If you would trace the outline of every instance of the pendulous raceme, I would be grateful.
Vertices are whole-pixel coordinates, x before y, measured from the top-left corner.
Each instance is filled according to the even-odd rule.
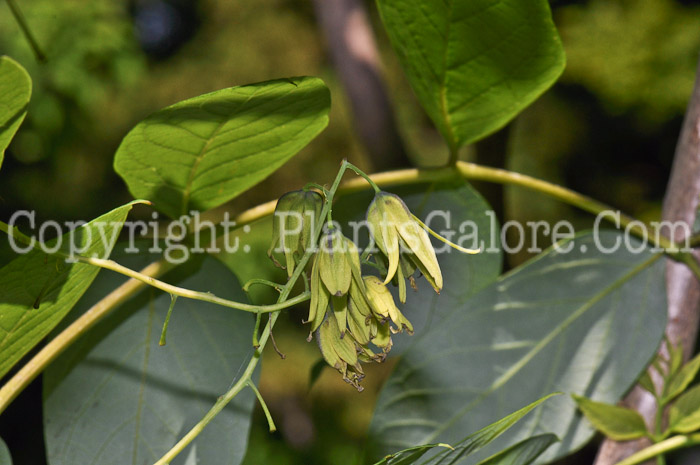
[[[405,332],[413,335],[413,326],[399,309],[387,285],[392,283],[398,287],[400,303],[406,302],[406,280],[415,289],[415,275],[420,272],[437,293],[441,290],[443,283],[441,271],[433,248],[427,233],[398,196],[379,190],[368,207],[366,218],[370,234],[378,249],[378,254],[361,254],[357,245],[342,234],[338,226],[330,220],[322,232],[315,234],[315,228],[321,226],[326,219],[319,219],[324,200],[321,194],[310,190],[290,192],[281,197],[277,203],[272,245],[268,254],[280,266],[273,256],[273,249],[284,253],[286,268],[290,277],[304,252],[314,253],[311,259],[309,314],[305,322],[310,324],[309,342],[314,334],[324,359],[342,375],[344,380],[360,391],[364,374],[361,362],[382,362],[392,348],[392,334]],[[382,276],[363,274],[363,266],[378,270]],[[318,236],[317,243],[311,243]]]

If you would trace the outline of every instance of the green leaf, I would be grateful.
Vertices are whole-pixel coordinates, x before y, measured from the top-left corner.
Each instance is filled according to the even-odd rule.
[[[562,72],[565,64],[565,55],[546,0],[473,0],[467,1],[447,0],[377,0],[380,15],[412,87],[424,108],[453,150],[487,135],[502,127],[548,88]]]
[[[437,444],[429,444],[417,446],[405,449],[401,451],[388,455],[378,462],[374,465],[410,465],[414,463],[423,456],[430,450],[436,447],[441,447],[452,448],[448,445],[439,443]]]
[[[44,376],[44,414],[47,455],[51,465],[93,463],[103,465],[131,463],[154,463],[196,424],[239,375],[253,353],[250,340],[254,322],[252,315],[203,302],[181,298],[177,300],[168,329],[167,345],[159,346],[159,335],[170,301],[169,295],[149,288],[137,295],[102,321],[50,366]],[[247,388],[237,396],[172,464],[239,464],[245,452],[255,395]],[[217,261],[206,257],[198,270],[197,263],[184,264],[163,279],[186,288],[210,291],[220,296],[241,301],[245,296],[233,275]],[[76,308],[75,314],[82,312],[124,281],[121,275],[102,273]],[[136,256],[119,256],[118,260],[133,268],[140,269],[153,258],[147,254]]]
[[[526,415],[545,401],[561,393],[552,393],[545,396],[493,423],[472,434],[458,443],[455,447],[453,451],[444,452],[425,462],[425,465],[441,465],[446,458],[450,459],[450,464],[453,464],[466,457],[477,452],[494,441],[513,426]]]
[[[650,393],[655,396],[657,395],[656,388],[650,375],[648,370],[643,371],[638,380],[639,385]]]
[[[134,127],[123,140],[116,154],[114,164],[115,170],[126,182],[131,193],[137,198],[145,198],[154,202],[155,208],[175,218],[194,210],[208,210],[224,203],[263,180],[311,141],[327,125],[330,102],[329,91],[319,78],[301,77],[265,82],[220,90],[183,101],[156,112]]]
[[[683,363],[683,347],[681,343],[675,346],[674,346],[669,343],[667,345],[670,354],[669,371],[669,375],[674,376],[681,367]]]
[[[67,263],[61,256],[47,254],[39,250],[33,249],[16,258],[0,269],[0,376],[4,375],[17,361],[48,334],[70,310],[88,288],[99,271],[98,267],[81,263]],[[71,246],[82,255],[103,258],[108,257],[125,220],[134,203],[130,203],[114,210],[62,236],[60,251],[70,253]],[[59,247],[56,239],[45,244],[50,248]]]
[[[0,465],[12,465],[12,460],[10,452],[3,440],[0,437]]]
[[[2,165],[5,151],[17,130],[21,124],[26,114],[29,101],[31,96],[32,84],[31,79],[25,69],[18,63],[12,59],[6,56],[0,56],[0,168]]]
[[[669,413],[669,428],[672,432],[683,433],[690,433],[700,429],[700,385],[697,385],[681,395],[671,407]]]
[[[600,230],[597,236],[582,234],[549,250],[506,275],[464,302],[453,302],[426,332],[417,332],[413,343],[404,354],[379,395],[369,437],[378,439],[378,455],[408,445],[441,442],[452,444],[467,431],[472,431],[541,396],[543,390],[584,394],[609,403],[617,402],[634,383],[653,357],[663,335],[666,319],[664,260],[643,248],[636,253],[623,246],[622,234]],[[515,427],[490,448],[492,453],[539,433],[555,432],[563,440],[546,451],[540,461],[551,461],[579,448],[595,434],[577,411],[575,403],[566,396],[549,401],[539,415]],[[458,277],[443,292],[459,292]],[[604,254],[604,249],[613,249],[616,243],[620,246],[613,252]],[[640,243],[630,238],[630,246],[639,247]]]
[[[572,397],[586,417],[594,426],[606,436],[617,441],[623,441],[635,439],[643,437],[647,434],[647,430],[644,420],[639,413],[634,410],[604,403],[594,401],[582,396],[572,395]]]
[[[550,446],[559,440],[556,435],[548,433],[535,436],[524,440],[489,458],[478,464],[481,465],[527,465],[531,463],[545,451]]]
[[[694,379],[700,369],[700,355],[698,355],[684,365],[678,373],[672,377],[670,381],[665,388],[663,398],[665,403],[670,401],[683,392]]]
[[[424,464],[440,463],[449,458],[453,464],[457,459],[474,453],[490,443],[501,435],[531,411],[547,400],[561,393],[552,393],[520,409],[468,436],[452,447],[445,444],[430,444],[412,447],[389,455],[374,465],[408,465],[414,463],[428,451],[438,446],[446,447],[450,449],[428,459]]]

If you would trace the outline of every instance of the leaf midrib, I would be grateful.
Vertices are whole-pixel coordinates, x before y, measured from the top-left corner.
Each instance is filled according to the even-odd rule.
[[[451,26],[453,10],[453,0],[448,0],[447,29],[445,35],[445,46],[443,50],[439,97],[440,97],[440,110],[444,120],[447,134],[446,135],[451,157],[454,157],[458,148],[453,129],[448,107],[446,83],[447,79],[447,58],[450,45]]]
[[[210,145],[215,139],[221,130],[229,120],[225,115],[223,118],[217,125],[215,129],[207,140],[198,154],[191,168],[185,188],[183,192],[181,215],[187,215],[188,205],[191,193],[191,189],[196,175],[197,169],[208,150]],[[253,97],[258,93],[256,89],[250,93],[246,99],[240,106],[238,110],[239,111],[244,108]]]
[[[505,384],[526,365],[545,347],[557,336],[572,323],[581,316],[594,305],[611,293],[619,288],[635,276],[649,267],[657,260],[663,256],[663,254],[656,254],[636,267],[632,270],[595,295],[583,305],[577,309],[561,324],[546,336],[529,352],[494,382],[491,387],[459,411],[442,426],[419,442],[426,443],[434,441],[439,435],[450,427],[486,397]]]

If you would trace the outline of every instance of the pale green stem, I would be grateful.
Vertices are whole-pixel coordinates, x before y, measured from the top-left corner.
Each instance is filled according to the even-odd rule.
[[[328,191],[325,187],[317,183],[313,182],[309,182],[302,188],[307,191],[312,189],[316,189],[325,195]]]
[[[262,318],[262,315],[263,314],[259,313],[256,315],[256,319],[253,332],[252,342],[252,346],[256,349],[260,348],[259,337],[258,339],[259,330]]]
[[[459,161],[455,167],[464,178],[520,186],[543,193],[588,212],[598,215],[607,211],[614,211],[611,207],[603,203],[558,185],[525,175],[501,169],[487,167],[470,163]],[[619,220],[619,227],[624,227],[636,236],[650,241],[654,246],[662,249],[670,258],[684,263],[688,266],[698,279],[700,279],[700,267],[692,254],[687,252],[681,252],[679,246],[670,239],[663,236],[649,233],[648,227],[640,221],[621,213],[613,219],[607,215],[603,218],[610,221]]]
[[[249,379],[248,385],[254,392],[263,409],[265,415],[268,422],[268,426],[271,433],[276,431],[277,429],[273,419],[271,415],[267,405],[263,397],[253,382]]]
[[[471,163],[459,161],[456,166],[459,172],[464,178],[519,186],[540,192],[593,214],[597,215],[603,212],[614,210],[610,206],[566,188],[552,183],[525,175],[502,169],[487,167]],[[625,227],[630,227],[630,231],[641,237],[648,236],[646,227],[637,224],[636,220],[628,215],[620,214],[620,226]],[[674,243],[665,237],[660,237],[658,243],[653,244],[665,249],[678,250]],[[655,237],[649,239],[655,242]]]
[[[450,241],[431,229],[416,216],[412,214],[413,219],[432,236],[451,247],[461,252],[468,254],[478,254],[482,249],[470,249],[462,247]]]
[[[166,346],[166,336],[167,330],[172,313],[177,299],[177,295],[170,294],[171,301],[164,323],[162,330],[161,337],[159,343],[160,346]]]
[[[251,286],[255,284],[266,285],[275,289],[276,291],[281,292],[283,286],[278,283],[264,279],[260,278],[253,278],[248,281],[245,284],[242,288],[245,292],[248,292]]]
[[[259,339],[259,349],[255,351],[244,372],[239,379],[226,394],[220,397],[207,414],[172,448],[154,465],[164,465],[168,464],[193,441],[216,416],[251,380],[256,367],[280,312],[273,312]],[[333,199],[346,168],[348,162],[344,161],[332,186],[316,225],[316,235],[314,243],[317,243],[322,232],[322,225],[325,218],[332,205]],[[313,250],[307,250],[297,265],[292,275],[280,294],[278,303],[285,302],[294,285],[303,272],[306,265],[313,254]]]
[[[253,305],[221,298],[216,296],[211,293],[194,291],[168,284],[125,267],[111,260],[107,260],[87,257],[72,257],[79,261],[97,266],[117,272],[143,282],[151,286],[176,296],[203,301],[239,310],[255,313],[269,313],[285,309],[310,299],[310,292],[304,292],[296,296],[285,301],[270,305]]]
[[[377,184],[365,173],[354,165],[350,163],[345,160],[345,166],[366,180],[374,190],[377,193],[381,191]]]
[[[652,445],[616,463],[616,465],[636,465],[642,463],[655,457],[678,449],[695,445],[700,444],[700,434],[695,434],[691,435],[682,435],[674,436],[665,440]]]
[[[243,388],[247,386],[261,357],[261,350],[256,350],[243,373],[237,382],[224,395],[219,397],[214,405],[196,425],[184,436],[161,458],[153,465],[167,465],[199,435],[204,429]],[[260,346],[264,347],[269,337],[270,333],[279,313],[273,313],[260,338]]]

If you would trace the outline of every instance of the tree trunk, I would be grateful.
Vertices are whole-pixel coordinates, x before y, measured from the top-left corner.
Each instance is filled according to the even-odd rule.
[[[374,169],[380,171],[410,166],[410,162],[404,148],[396,126],[393,113],[386,90],[381,78],[379,57],[374,36],[362,0],[314,0],[315,8],[319,22],[326,38],[328,47],[333,63],[351,104],[354,124],[360,139],[371,159]]]
[[[700,193],[700,66],[699,64],[694,90],[690,100],[677,146],[670,178],[663,206],[663,220],[675,223],[686,223],[692,232]],[[700,284],[686,265],[667,259],[666,282],[668,301],[668,322],[665,334],[674,345],[682,344],[686,361],[691,356],[695,346],[699,319]],[[608,439],[604,441],[594,465],[611,465],[649,445],[644,441],[616,442]],[[649,426],[653,423],[656,411],[656,403],[651,395],[637,385],[624,400],[624,404],[639,411]],[[681,229],[664,227],[664,234],[678,243],[682,243],[685,238]],[[668,354],[663,344],[659,350],[664,354]],[[657,377],[656,382],[660,384],[661,380]],[[700,256],[696,251],[696,259]]]

